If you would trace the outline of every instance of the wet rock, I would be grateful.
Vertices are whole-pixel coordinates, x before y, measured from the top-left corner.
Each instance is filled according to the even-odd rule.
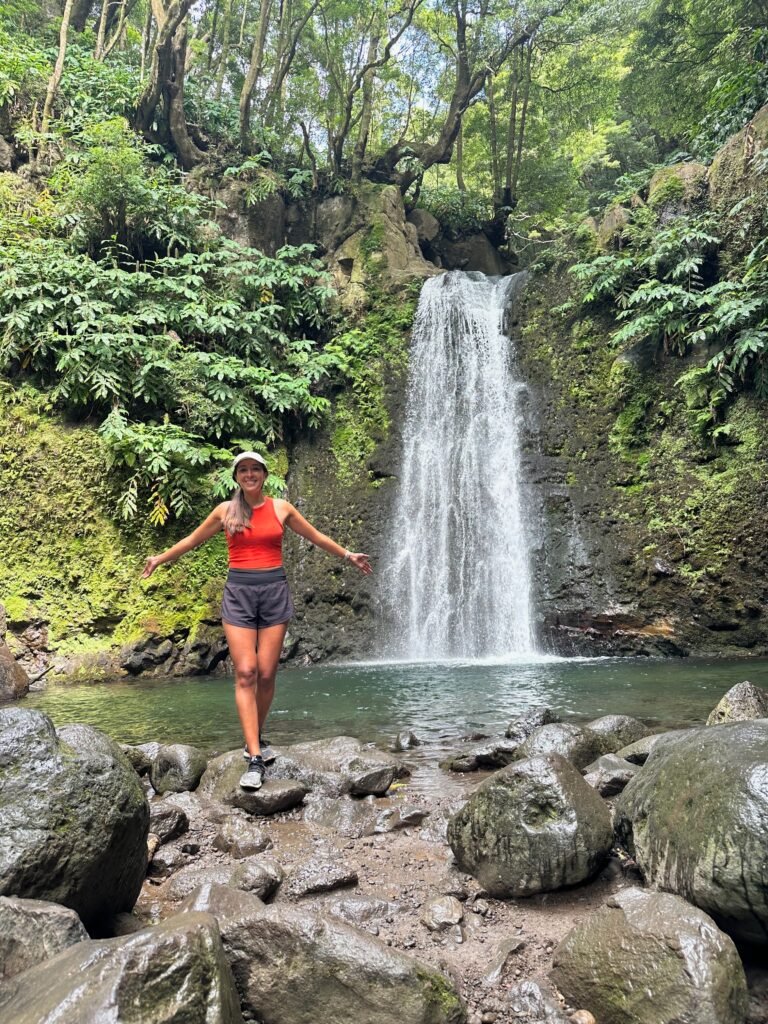
[[[474,749],[471,756],[477,769],[488,768],[497,768],[506,766],[519,758],[519,752],[521,744],[514,739],[503,738],[491,741]]]
[[[239,780],[243,773],[245,764],[241,749],[224,754],[210,762],[200,782],[199,791],[201,795],[229,806],[237,807],[253,815],[268,816],[296,806],[302,802],[308,790],[305,783],[275,778],[271,765],[269,774],[261,790],[245,791],[239,785]]]
[[[242,862],[235,870],[229,882],[230,886],[253,894],[265,901],[276,892],[284,877],[283,869],[278,862],[271,858],[265,857],[251,857]]]
[[[137,773],[141,776],[148,775],[151,767],[152,759],[154,755],[150,756],[142,747],[125,744],[120,744],[120,748]]]
[[[607,715],[588,723],[587,728],[590,732],[600,737],[601,754],[610,754],[648,736],[651,732],[643,723],[633,717],[622,715]]]
[[[559,723],[559,718],[550,708],[536,708],[528,711],[510,721],[505,731],[505,737],[521,744],[538,728],[545,725]]]
[[[723,724],[729,722],[768,718],[768,693],[747,680],[734,686],[724,695],[708,717],[706,722],[707,726]]]
[[[11,707],[0,711],[0,894],[51,900],[75,910],[87,927],[109,916],[132,909],[146,873],[149,809],[139,779],[117,745],[103,733],[86,726],[69,726],[56,733],[50,719],[40,712]]]
[[[479,785],[463,808],[448,821],[448,839],[459,867],[475,876],[488,893],[498,897],[517,896],[553,890],[591,878],[605,861],[612,843],[612,830],[608,808],[572,765],[559,755],[551,754],[521,761],[502,769]]]
[[[616,751],[617,756],[626,760],[633,764],[642,765],[645,763],[656,744],[662,737],[669,737],[675,735],[683,735],[686,730],[675,730],[672,731],[650,735],[621,748]]]
[[[304,811],[304,821],[326,827],[343,836],[350,838],[359,838],[374,834],[377,828],[378,814],[376,807],[372,804],[373,797],[360,800],[354,800],[348,797],[328,797],[313,792],[307,799]]]
[[[214,849],[229,853],[233,858],[238,859],[246,858],[271,848],[273,844],[271,839],[261,832],[257,825],[246,817],[235,814],[231,814],[222,824],[213,841]]]
[[[160,844],[165,843],[177,838],[186,832],[189,827],[189,820],[185,811],[174,803],[162,801],[150,804],[150,832],[158,837]]]
[[[518,756],[523,758],[549,754],[558,754],[573,764],[576,768],[581,769],[593,761],[604,752],[600,738],[588,729],[565,723],[554,723],[537,728],[519,748]]]
[[[0,702],[18,699],[28,693],[30,682],[26,673],[17,662],[5,643],[0,640]]]
[[[11,979],[0,990],[0,1017],[15,1024],[54,1024],[65,1019],[90,1024],[114,1021],[134,1021],[143,1024],[175,1024],[180,1021],[205,1021],[214,1024],[239,1024],[242,1020],[236,990],[214,918],[203,914],[187,914],[172,918],[130,936],[100,941],[80,942],[50,960]]]
[[[192,858],[179,846],[175,844],[159,848],[159,840],[158,845],[154,850],[150,850],[151,858],[147,873],[154,878],[166,878],[190,863]]]
[[[409,773],[389,754],[368,748],[354,738],[341,736],[326,740],[315,741],[288,746],[274,768],[274,777],[296,779],[304,783],[308,789],[316,790],[326,796],[337,796],[347,793],[358,796],[373,795],[383,795],[395,779]]]
[[[375,833],[387,833],[400,829],[419,825],[428,817],[430,812],[421,808],[409,806],[393,807],[380,812],[377,816],[375,829]]]
[[[555,951],[551,977],[570,1004],[588,1007],[602,1024],[737,1024],[743,1024],[747,1005],[746,977],[732,939],[721,932],[707,915],[674,895],[629,888],[611,899],[600,910],[570,932]]]
[[[358,927],[363,927],[394,915],[400,909],[398,904],[387,901],[367,898],[360,896],[342,896],[334,898],[326,903],[324,909],[330,914]]]
[[[51,902],[0,896],[0,981],[8,979],[56,955],[66,948],[89,938],[88,934],[74,911]]]
[[[585,768],[583,773],[585,781],[591,786],[604,798],[610,798],[620,793],[639,770],[640,766],[631,763],[613,753],[604,755]]]
[[[477,757],[474,751],[458,754],[450,757],[439,763],[444,770],[460,773],[470,773],[479,770],[480,765]]]
[[[548,985],[530,981],[524,981],[510,988],[507,997],[511,1011],[526,1024],[568,1024],[567,1018],[560,1008],[555,994]]]
[[[658,741],[644,768],[628,785],[616,802],[616,826],[647,881],[658,888],[677,893],[712,916],[720,927],[737,940],[765,944],[768,939],[768,889],[765,883],[765,852],[768,845],[768,720],[763,719],[695,729]]]
[[[151,763],[150,777],[153,788],[159,793],[191,791],[196,789],[207,766],[207,759],[203,752],[193,746],[181,744],[161,746]]]
[[[225,886],[229,885],[235,870],[231,864],[205,863],[190,863],[181,868],[164,886],[164,890],[170,900],[175,901],[184,900],[202,886],[220,885]]]
[[[393,752],[401,752],[413,749],[421,745],[421,742],[413,732],[408,730],[400,732],[395,739],[392,745]]]
[[[343,864],[333,861],[314,859],[292,873],[285,887],[286,894],[296,898],[317,893],[329,892],[338,889],[358,885],[358,876],[356,871]]]
[[[426,965],[393,950],[370,935],[336,919],[297,907],[278,904],[264,905],[254,897],[241,893],[222,893],[221,888],[212,886],[203,905],[216,916],[245,1010],[272,1024],[316,1024],[319,1005],[326,1020],[373,1024],[460,1024],[465,1015],[458,996],[444,977]]]
[[[482,982],[483,986],[488,988],[495,987],[502,979],[504,973],[512,958],[525,947],[525,940],[518,938],[503,941],[498,947],[490,968],[483,977]]]
[[[462,905],[459,900],[452,896],[443,896],[429,899],[422,909],[421,922],[431,931],[442,931],[460,924],[463,919],[464,914]]]

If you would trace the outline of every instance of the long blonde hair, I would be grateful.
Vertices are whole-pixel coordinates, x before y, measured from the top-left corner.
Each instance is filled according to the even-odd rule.
[[[242,489],[239,487],[230,500],[228,508],[224,520],[224,529],[232,536],[241,532],[250,525],[252,509],[248,504]]]

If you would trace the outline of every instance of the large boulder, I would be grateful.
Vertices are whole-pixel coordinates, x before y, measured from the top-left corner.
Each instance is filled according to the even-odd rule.
[[[235,807],[257,816],[268,816],[296,806],[302,802],[309,787],[300,781],[275,778],[275,773],[271,765],[264,785],[258,790],[244,790],[238,785],[246,767],[241,750],[225,753],[210,762],[200,782],[199,791],[200,795],[231,807]]]
[[[132,909],[146,873],[149,807],[138,777],[116,744],[104,734],[87,726],[67,726],[57,734],[50,719],[40,712],[13,707],[0,710],[0,894],[51,900],[75,910],[87,927],[120,912]]]
[[[181,792],[195,790],[207,766],[206,754],[194,746],[182,744],[161,745],[151,764],[150,777],[153,788],[160,794]]]
[[[764,172],[756,156],[768,143],[768,104],[760,109],[743,129],[729,138],[713,159],[709,169],[709,183],[710,203],[717,212],[725,215],[738,202],[752,193],[757,198],[764,198],[768,193]]]
[[[650,735],[650,730],[639,720],[630,716],[622,715],[608,715],[589,722],[587,728],[591,734],[596,735],[600,738],[601,753],[606,754],[614,753],[619,750]]]
[[[448,839],[460,868],[474,875],[491,895],[499,897],[520,896],[554,890],[583,881],[593,876],[605,861],[612,844],[611,815],[606,805],[569,762],[559,755],[551,754],[521,761],[502,769],[479,785],[462,809],[448,821]]]
[[[601,797],[610,798],[621,792],[632,778],[641,770],[639,766],[621,758],[616,754],[606,754],[585,768],[583,773],[585,781],[597,791]]]
[[[743,681],[730,689],[721,699],[707,718],[707,725],[718,725],[730,722],[751,720],[761,718],[768,718],[768,692],[747,681]]]
[[[609,900],[607,904],[571,931],[555,950],[551,977],[570,1004],[587,1007],[602,1024],[743,1024],[747,1005],[747,987],[744,971],[733,941],[716,927],[712,919],[677,896],[629,888]]]
[[[398,761],[387,753],[366,747],[357,739],[345,736],[339,736],[330,739],[311,741],[286,747],[281,752],[281,756],[269,773],[273,776],[299,780],[309,789],[332,796],[348,793],[354,796],[383,795],[403,770]]]
[[[452,986],[440,973],[420,962],[390,948],[372,936],[338,920],[311,911],[283,905],[264,906],[256,897],[219,886],[210,886],[193,896],[186,905],[191,910],[206,910],[216,916],[244,1007],[265,1024],[315,1024],[321,1007],[323,1020],[338,1022],[349,1021],[364,1024],[457,1024],[465,1019],[464,1009]]]
[[[63,1020],[87,1024],[178,1024],[183,1021],[204,1024],[242,1024],[238,997],[215,920],[206,914],[183,914],[131,935],[107,940],[81,942],[44,963],[17,976],[0,989],[0,1020],[11,1024],[57,1024]]]
[[[54,903],[10,897],[0,897],[0,981],[8,979],[56,955],[63,950],[89,938],[76,912]]]
[[[604,740],[589,729],[566,723],[554,723],[542,726],[534,730],[518,749],[518,755],[521,759],[554,753],[560,755],[581,770],[606,751]]]
[[[768,942],[768,722],[764,719],[690,730],[658,741],[644,767],[628,785],[616,803],[616,828],[633,854],[645,878],[656,887],[676,893],[710,914],[721,928],[740,941],[764,943]]]
[[[25,695],[29,690],[29,680],[23,669],[18,663],[5,643],[0,640],[0,702],[17,699]]]

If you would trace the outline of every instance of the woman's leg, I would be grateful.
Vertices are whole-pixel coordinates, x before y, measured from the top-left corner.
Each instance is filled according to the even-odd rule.
[[[256,692],[258,673],[257,646],[259,634],[257,630],[223,623],[224,630],[229,650],[235,668],[235,701],[247,749],[253,755],[259,753],[259,734],[260,724]]]
[[[274,697],[276,673],[278,668],[280,655],[288,623],[260,628],[257,634],[257,676],[256,699],[259,724],[262,731]]]

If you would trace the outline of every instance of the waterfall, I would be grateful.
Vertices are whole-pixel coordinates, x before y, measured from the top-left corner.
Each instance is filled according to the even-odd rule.
[[[389,529],[388,555],[382,573],[384,600],[393,632],[387,645],[388,653],[414,660],[492,657],[522,657],[536,653],[530,596],[529,531],[521,490],[519,440],[523,384],[515,379],[513,342],[503,333],[504,315],[524,281],[522,273],[505,278],[488,278],[483,275],[453,272],[428,280],[422,290],[413,330],[399,490]]]

